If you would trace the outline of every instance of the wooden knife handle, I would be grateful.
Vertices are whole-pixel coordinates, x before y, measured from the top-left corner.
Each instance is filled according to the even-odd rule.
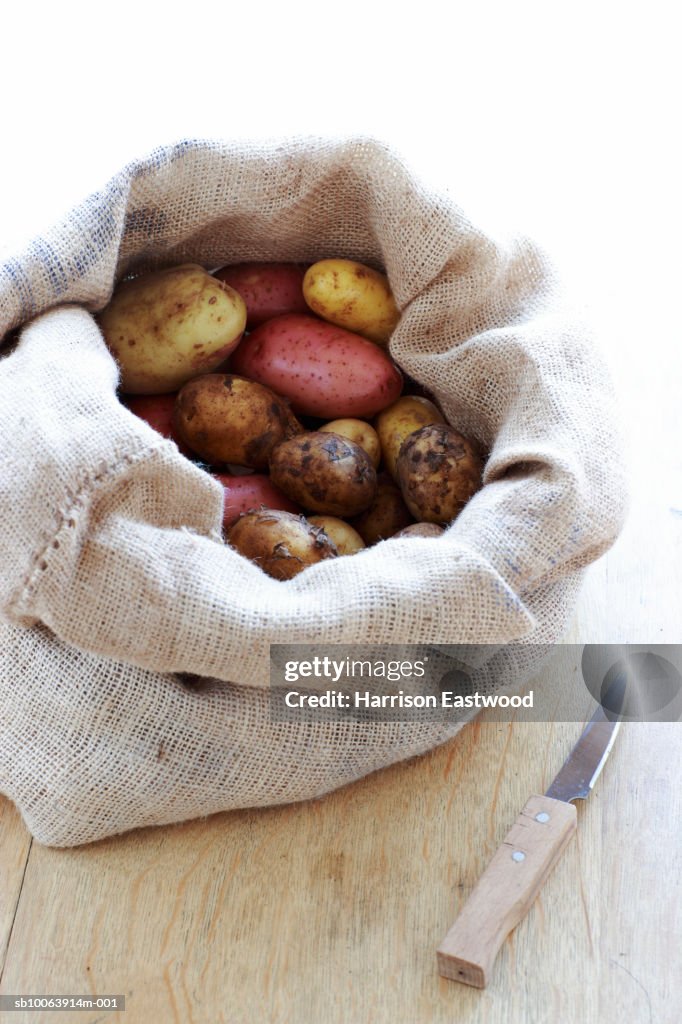
[[[536,794],[530,798],[478,882],[458,917],[437,951],[438,969],[443,977],[481,988],[486,986],[498,951],[508,935],[525,916],[549,873],[576,829],[576,810],[575,805]]]

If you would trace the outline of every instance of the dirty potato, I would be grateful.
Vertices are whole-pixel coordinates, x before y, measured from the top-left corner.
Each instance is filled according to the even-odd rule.
[[[386,468],[394,480],[398,482],[397,463],[398,455],[403,441],[413,432],[428,424],[444,422],[444,417],[432,402],[420,396],[411,395],[402,397],[377,415],[374,423],[380,442],[382,454]]]
[[[364,541],[355,529],[345,521],[337,517],[325,515],[308,516],[308,521],[314,526],[323,530],[335,546],[339,555],[348,555],[356,553],[365,547]]]
[[[401,446],[397,464],[400,487],[407,506],[417,521],[444,524],[451,522],[481,485],[483,463],[475,444],[447,424],[435,424],[425,426],[411,434]]]
[[[266,509],[242,514],[227,532],[226,541],[241,554],[250,559],[269,575],[279,580],[289,580],[309,566],[337,555],[337,550],[324,531],[314,527],[302,516],[279,510]]]
[[[207,374],[186,383],[176,398],[173,423],[179,437],[202,459],[211,464],[231,464],[259,469],[266,468],[272,450],[276,444],[303,431],[303,427],[291,412],[287,403],[267,388],[257,383],[232,374]]]
[[[369,456],[359,445],[337,434],[313,431],[285,440],[274,448],[270,460],[270,472],[273,483],[293,500],[310,511],[344,517],[359,513],[372,502],[376,489],[376,473]]]
[[[121,370],[121,387],[124,393],[148,395],[175,391],[190,379],[202,373],[207,373],[219,366],[239,343],[246,324],[246,306],[240,295],[228,285],[215,279],[200,266],[189,264],[150,273],[121,283],[116,289],[109,304],[100,314],[99,323],[105,339]]]
[[[399,489],[385,472],[379,475],[375,497],[370,506],[361,514],[353,518],[351,524],[368,546],[393,536],[399,531],[413,522],[413,518],[406,505]]]
[[[364,420],[351,418],[334,420],[319,427],[319,431],[335,433],[352,441],[365,450],[370,457],[373,465],[377,470],[381,457],[381,449],[378,435],[372,426]]]

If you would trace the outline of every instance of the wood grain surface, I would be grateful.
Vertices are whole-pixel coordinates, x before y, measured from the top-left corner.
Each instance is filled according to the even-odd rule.
[[[50,1014],[17,1012],[5,1016],[13,1024],[26,1022],[158,1024],[419,1024],[678,1024],[682,1017],[682,724],[625,724],[591,799],[578,805],[578,829],[530,911],[500,950],[487,990],[476,990],[438,977],[435,950],[530,794],[544,792],[581,731],[577,723],[497,723],[482,715],[446,745],[419,759],[386,770],[318,801],[284,808],[226,814],[176,827],[145,830],[79,849],[58,851],[32,844],[10,803],[0,799],[0,958],[3,993],[125,993],[126,1014],[99,1012]],[[613,369],[627,408],[638,410],[628,423],[632,447],[633,508],[628,525],[612,551],[589,571],[568,642],[681,642],[682,462],[676,386],[682,376],[666,348],[662,373],[655,358],[620,360],[621,340],[613,334]]]

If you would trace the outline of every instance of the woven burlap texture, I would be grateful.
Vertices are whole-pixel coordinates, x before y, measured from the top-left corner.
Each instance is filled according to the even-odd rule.
[[[0,538],[0,787],[18,806],[35,838],[46,844],[74,845],[139,826],[182,820],[220,810],[309,798],[444,741],[460,727],[424,723],[273,724],[268,705],[269,643],[551,642],[558,638],[574,602],[582,568],[610,546],[623,520],[624,487],[611,385],[583,329],[563,308],[545,257],[526,239],[500,244],[474,227],[451,201],[424,188],[386,146],[371,140],[307,140],[260,146],[195,142],[166,148],[128,167],[51,232],[0,266],[0,335],[21,326],[20,338],[0,361],[0,506],[4,523]],[[390,349],[400,366],[434,393],[449,421],[489,449],[483,487],[441,539],[388,540],[355,556],[324,561],[287,582],[275,581],[220,541],[222,488],[121,405],[116,395],[117,371],[92,314],[105,305],[123,274],[192,261],[211,268],[248,259],[310,262],[329,255],[353,258],[386,268],[402,315]],[[196,690],[176,676],[183,672],[215,681]]]

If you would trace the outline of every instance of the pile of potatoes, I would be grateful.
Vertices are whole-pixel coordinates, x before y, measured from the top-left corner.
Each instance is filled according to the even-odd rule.
[[[124,404],[216,477],[224,487],[224,533],[226,541],[276,579],[288,579],[319,560],[353,553],[389,537],[430,536],[442,532],[481,485],[482,455],[477,446],[446,423],[436,404],[421,394],[403,394],[404,378],[386,349],[399,315],[386,277],[375,269],[347,259],[324,259],[310,266],[287,263],[252,263],[227,266],[212,273],[195,264],[174,267],[122,281],[98,319],[105,338],[119,365]]]

